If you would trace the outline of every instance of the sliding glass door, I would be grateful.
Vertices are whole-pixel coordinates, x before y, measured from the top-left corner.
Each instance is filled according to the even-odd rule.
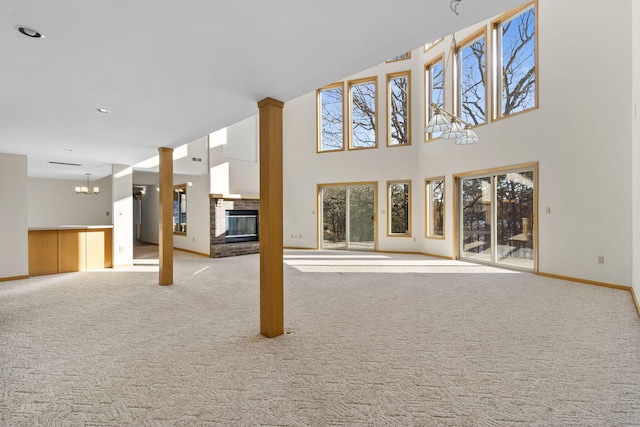
[[[322,234],[321,249],[375,250],[375,184],[369,184],[365,185],[346,185],[324,186],[320,187],[320,195],[322,206],[322,214],[321,218]]]
[[[492,190],[492,181],[490,177],[480,177],[478,178],[470,178],[462,180],[462,201],[461,205],[462,209],[461,234],[462,240],[460,257],[479,261],[492,262],[492,216],[491,212]]]
[[[483,262],[531,270],[535,269],[535,235],[534,230],[535,222],[535,166],[526,168],[510,170],[503,170],[476,176],[462,176],[458,178],[459,192],[459,255],[461,259]]]

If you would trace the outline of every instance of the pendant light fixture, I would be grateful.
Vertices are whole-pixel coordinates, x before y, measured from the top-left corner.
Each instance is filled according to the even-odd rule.
[[[87,175],[86,182],[86,186],[76,186],[75,189],[76,194],[91,195],[95,195],[99,194],[100,190],[98,186],[94,186],[91,191],[90,182],[90,177],[91,173],[85,173],[86,177]]]
[[[443,132],[439,137],[445,139],[454,139],[456,145],[468,145],[478,142],[480,139],[476,133],[471,129],[472,125],[463,120],[459,117],[447,111],[443,108],[435,103],[431,103],[430,106],[434,114],[425,128],[425,133],[430,133]],[[452,54],[456,55],[456,40],[455,33],[452,37],[451,48],[442,71],[443,79],[446,74],[446,69]],[[450,0],[450,8],[455,15],[458,16],[457,9],[461,0]]]

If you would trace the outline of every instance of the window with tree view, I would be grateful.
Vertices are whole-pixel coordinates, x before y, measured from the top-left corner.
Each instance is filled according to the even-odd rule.
[[[338,83],[318,90],[317,93],[317,103],[319,127],[318,144],[318,152],[342,150],[344,146],[343,141],[343,83]]]
[[[186,234],[187,230],[187,188],[186,184],[180,184],[173,187],[173,230],[174,234]]]
[[[377,147],[377,137],[376,133],[377,123],[376,105],[377,95],[377,79],[375,78],[363,79],[349,82],[350,126],[349,149],[373,148]]]
[[[388,227],[388,235],[394,235],[411,236],[410,207],[410,181],[392,181],[387,183],[388,193],[388,216],[389,220]]]
[[[439,177],[441,178],[426,179],[426,195],[427,231],[426,236],[432,238],[444,238],[444,217],[445,213],[444,198],[444,188],[445,184],[444,177]]]
[[[486,95],[485,91],[486,87],[485,81],[486,75],[486,50],[484,30],[480,33],[475,35],[468,41],[463,42],[456,51],[456,55],[458,67],[457,83],[458,97],[457,109],[459,117],[472,125],[482,124],[486,122]]]
[[[497,77],[496,91],[497,95],[498,113],[500,117],[506,116],[536,107],[537,100],[536,93],[536,61],[535,44],[536,16],[535,3],[508,15],[494,24],[494,32],[496,39],[497,62],[500,73]]]
[[[387,95],[388,103],[387,107],[388,115],[388,145],[410,145],[410,127],[409,123],[410,119],[410,70],[405,72],[390,74],[387,75]]]
[[[444,89],[443,62],[442,55],[434,61],[425,65],[425,80],[426,84],[425,103],[425,110],[426,114],[425,121],[425,127],[429,122],[435,113],[429,105],[434,104],[441,108],[444,108]],[[426,133],[426,140],[434,139],[440,136],[442,132],[435,132],[430,134]]]
[[[387,60],[386,62],[392,62],[410,59],[411,57],[411,52],[407,52],[400,54]]]

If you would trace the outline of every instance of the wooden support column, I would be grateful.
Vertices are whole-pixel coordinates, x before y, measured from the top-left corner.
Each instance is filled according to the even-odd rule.
[[[159,147],[159,203],[160,207],[159,214],[159,285],[169,285],[173,284],[173,149],[169,148]]]
[[[260,333],[269,338],[284,334],[283,263],[283,153],[282,149],[283,131],[282,119],[284,103],[271,98],[266,98],[258,103],[259,111],[260,145],[260,224],[259,229],[260,251]]]

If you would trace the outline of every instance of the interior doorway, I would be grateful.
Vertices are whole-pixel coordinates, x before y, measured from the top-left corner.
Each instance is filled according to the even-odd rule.
[[[376,207],[376,183],[360,183],[356,184],[331,184],[319,186],[319,199],[321,208],[319,217],[321,234],[320,248],[338,250],[368,250],[372,251],[376,249],[376,221],[375,217]]]

